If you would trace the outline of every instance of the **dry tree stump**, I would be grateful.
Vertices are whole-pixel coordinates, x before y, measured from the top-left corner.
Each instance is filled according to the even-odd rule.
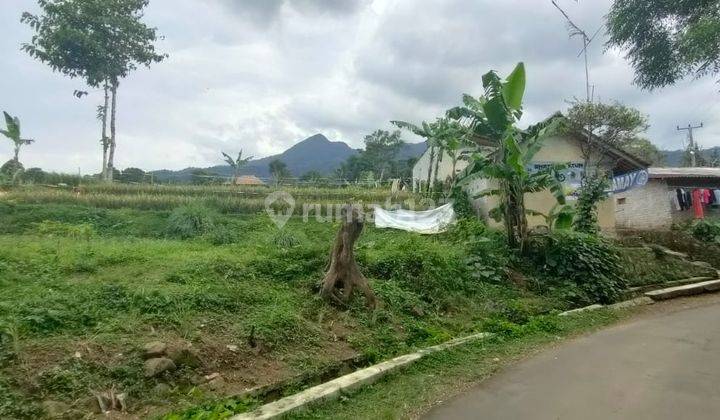
[[[368,308],[374,309],[378,303],[366,277],[362,274],[355,260],[354,245],[361,233],[364,225],[359,209],[348,204],[344,206],[341,213],[342,219],[342,224],[336,236],[330,256],[330,265],[322,283],[321,295],[332,302],[347,307],[355,287],[364,294]]]

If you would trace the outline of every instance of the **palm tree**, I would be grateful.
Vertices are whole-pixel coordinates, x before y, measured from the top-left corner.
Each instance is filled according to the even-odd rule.
[[[226,162],[230,165],[233,170],[234,174],[234,181],[239,177],[241,169],[253,158],[252,156],[245,158],[242,157],[243,151],[241,149],[236,159],[234,159],[230,156],[224,152],[221,152]]]
[[[547,132],[554,129],[558,120],[556,115],[523,131],[515,126],[522,115],[522,100],[525,88],[525,71],[523,63],[519,63],[506,80],[502,80],[493,70],[482,77],[485,94],[477,99],[465,94],[463,100],[464,106],[451,109],[446,113],[449,117],[465,123],[476,142],[489,142],[495,150],[489,154],[481,154],[479,149],[472,155],[469,165],[460,176],[460,186],[478,178],[487,178],[497,181],[498,187],[481,192],[477,197],[492,195],[499,196],[499,206],[490,212],[492,217],[497,220],[504,220],[510,247],[518,249],[522,252],[527,249],[528,233],[527,214],[537,213],[525,208],[524,194],[547,190],[551,191],[560,205],[566,204],[562,187],[557,175],[566,165],[558,164],[536,172],[531,172],[528,168],[529,164],[540,149]]]
[[[12,117],[6,112],[3,111],[6,123],[6,130],[0,130],[0,133],[9,139],[14,143],[14,156],[13,160],[19,168],[19,153],[22,146],[28,145],[32,144],[35,140],[21,138],[21,127],[19,117]]]

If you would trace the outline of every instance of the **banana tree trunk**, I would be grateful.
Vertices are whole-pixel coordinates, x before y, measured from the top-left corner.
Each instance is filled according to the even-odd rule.
[[[433,187],[437,182],[438,180],[439,164],[442,158],[444,153],[444,150],[441,146],[439,149],[436,157],[435,168],[433,179]]]
[[[431,145],[430,154],[430,160],[428,165],[427,184],[426,188],[428,193],[431,191],[431,180],[433,165],[433,163],[435,155],[435,147]]]

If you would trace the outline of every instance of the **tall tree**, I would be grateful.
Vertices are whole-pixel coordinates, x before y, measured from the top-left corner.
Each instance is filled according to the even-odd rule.
[[[432,190],[434,182],[433,175],[433,164],[435,163],[435,179],[437,176],[437,167],[439,163],[439,158],[436,159],[436,154],[442,155],[441,144],[439,138],[439,132],[440,118],[437,121],[429,123],[424,121],[419,125],[417,125],[403,121],[391,121],[391,123],[399,128],[407,130],[420,137],[425,138],[429,148],[429,158],[427,174],[427,181],[426,186],[428,193]]]
[[[701,77],[707,75],[717,75],[720,71],[720,8],[717,0],[615,0],[607,17],[607,27],[610,37],[607,45],[625,50],[636,72],[635,79],[636,84],[647,89],[651,89],[670,85],[687,76]]]
[[[23,49],[33,57],[49,65],[52,69],[72,78],[79,77],[84,79],[90,87],[102,86],[107,93],[102,116],[103,132],[109,117],[110,135],[103,133],[104,177],[108,182],[113,180],[116,147],[117,119],[117,98],[120,81],[140,65],[147,66],[162,61],[167,55],[157,53],[153,44],[157,39],[157,30],[142,22],[143,12],[150,0],[37,0],[42,12],[38,16],[25,11],[21,20],[28,24],[35,33],[29,43],[23,44]]]
[[[236,159],[234,159],[223,151],[222,154],[226,162],[230,165],[233,170],[234,174],[234,178],[239,178],[241,170],[249,161],[253,159],[253,156],[248,157],[244,158],[242,156],[243,152],[241,148]]]
[[[382,182],[386,173],[388,172],[403,144],[400,131],[391,132],[383,130],[377,130],[364,138],[365,148],[363,156],[367,161],[377,175],[380,182]]]
[[[646,138],[639,137],[634,140],[625,148],[628,152],[637,157],[654,166],[663,166],[665,163],[665,157],[661,150]]]

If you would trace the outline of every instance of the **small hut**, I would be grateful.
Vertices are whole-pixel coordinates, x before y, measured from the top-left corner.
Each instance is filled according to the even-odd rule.
[[[243,175],[245,176],[240,176],[235,178],[234,183],[236,185],[266,185],[263,181],[254,175]]]

